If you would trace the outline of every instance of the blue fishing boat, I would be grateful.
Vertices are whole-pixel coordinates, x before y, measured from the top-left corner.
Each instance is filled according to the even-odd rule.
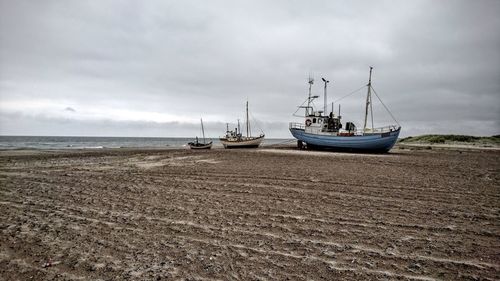
[[[289,128],[292,135],[298,140],[298,148],[339,150],[344,151],[388,152],[395,144],[401,131],[401,127],[390,111],[384,104],[371,85],[371,77],[373,68],[370,66],[370,71],[367,94],[365,112],[364,125],[362,129],[358,129],[353,122],[347,122],[343,125],[341,121],[340,106],[338,115],[333,114],[333,103],[331,113],[326,116],[327,108],[327,97],[326,92],[328,80],[322,78],[324,85],[324,111],[315,111],[311,102],[319,96],[311,96],[311,88],[314,81],[311,77],[309,80],[309,95],[306,101],[308,105],[300,106],[298,108],[305,108],[305,114],[303,123],[290,122]],[[372,98],[372,91],[397,124],[374,128],[373,123]],[[371,111],[371,127],[367,127],[368,115]]]

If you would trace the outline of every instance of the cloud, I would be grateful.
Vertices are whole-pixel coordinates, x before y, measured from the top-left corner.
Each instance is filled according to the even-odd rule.
[[[63,2],[55,1],[2,1],[0,6],[0,115],[19,113],[25,120],[26,132],[40,128],[28,125],[34,116],[44,116],[48,120],[71,120],[73,126],[85,128],[85,133],[97,134],[86,122],[107,122],[116,129],[98,132],[118,134],[138,130],[132,122],[141,122],[155,133],[153,124],[174,122],[196,124],[201,116],[209,123],[221,124],[224,132],[226,122],[244,118],[244,101],[249,100],[252,112],[256,119],[281,126],[268,128],[283,137],[289,137],[287,122],[295,120],[291,115],[307,95],[307,78],[310,72],[316,77],[313,93],[322,95],[321,77],[329,78],[329,101],[334,100],[367,83],[369,65],[375,66],[373,86],[403,126],[403,135],[416,134],[426,128],[435,133],[449,131],[457,133],[498,134],[500,129],[496,120],[500,120],[500,36],[499,1],[455,1],[451,2],[417,1],[408,2],[382,1],[371,3],[364,1],[317,1],[313,3],[292,1],[214,1],[209,4],[202,1],[146,1]],[[363,113],[363,92],[342,101],[343,120],[360,120]],[[375,115],[379,123],[391,122],[386,113],[380,111]],[[183,128],[173,127],[167,133],[182,134]],[[4,124],[0,124],[0,134],[11,134]],[[79,109],[75,112],[59,110],[66,107]]]
[[[0,127],[3,132],[9,132],[5,135],[26,135],[49,136],[57,135],[68,136],[100,136],[145,137],[188,137],[201,136],[201,132],[200,121],[194,122],[188,122],[170,121],[158,122],[139,120],[126,120],[120,121],[109,119],[92,119],[80,120],[72,118],[67,118],[57,117],[53,118],[45,115],[26,115],[18,112],[16,113],[4,113],[0,114]],[[252,124],[252,132],[256,133],[265,132],[267,137],[276,138],[289,138],[287,127],[287,123],[261,121],[257,123]],[[226,128],[226,123],[215,121],[204,121],[204,126],[206,137],[217,138],[225,134]],[[228,123],[229,128],[231,129],[237,126],[236,120]]]
[[[71,107],[67,107],[63,110],[70,112],[76,112],[76,110]]]

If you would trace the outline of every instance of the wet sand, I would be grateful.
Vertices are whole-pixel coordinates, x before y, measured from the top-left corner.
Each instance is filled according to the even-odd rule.
[[[228,150],[217,149],[209,151],[116,149],[89,151],[0,151],[0,280],[388,280],[500,280],[500,151],[417,150],[393,150],[391,154],[381,155],[301,151],[286,149]]]

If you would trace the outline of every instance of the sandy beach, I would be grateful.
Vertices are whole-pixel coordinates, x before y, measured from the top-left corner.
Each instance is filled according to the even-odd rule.
[[[389,154],[358,154],[302,151],[290,149],[224,150],[198,151],[180,150],[103,149],[70,151],[0,151],[0,280],[388,280],[499,280],[500,274],[500,150],[423,150],[395,149]]]

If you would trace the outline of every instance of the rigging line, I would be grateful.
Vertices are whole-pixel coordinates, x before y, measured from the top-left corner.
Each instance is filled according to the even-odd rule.
[[[260,131],[260,132],[264,134],[263,130],[262,129],[259,122],[256,119],[250,111],[249,113],[250,117],[252,120],[257,126]]]
[[[333,102],[334,103],[335,103],[349,96],[354,94],[355,93],[359,91],[365,87],[367,86],[365,85],[356,90],[338,99]]]
[[[301,109],[301,105],[302,106],[306,103],[308,99],[307,99],[299,106],[298,106],[297,110],[291,115],[295,116],[295,114]]]
[[[401,127],[400,123],[398,122],[392,113],[388,108],[383,102],[376,92],[372,86],[371,88],[375,94],[378,99],[384,107],[386,110],[397,124],[398,124],[399,127]]]
[[[311,106],[313,109],[314,111],[314,109],[316,106],[315,107],[314,101],[311,101],[312,106],[311,104]]]
[[[314,101],[311,101],[311,109],[312,109],[310,114],[313,114],[314,112],[314,108],[316,108],[316,104],[315,106]]]

